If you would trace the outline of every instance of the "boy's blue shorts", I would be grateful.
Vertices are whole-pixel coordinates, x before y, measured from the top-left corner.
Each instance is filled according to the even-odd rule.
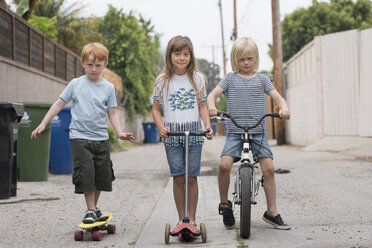
[[[170,176],[175,177],[173,176],[185,175],[185,148],[183,145],[173,146],[165,145],[165,149],[170,170]],[[200,166],[201,158],[202,145],[189,145],[189,176],[193,176],[195,177],[200,176]]]
[[[223,148],[221,156],[231,156],[235,158],[233,162],[237,162],[241,159],[241,155],[243,147],[243,142],[244,134],[231,134],[231,133],[227,136],[225,144]],[[253,159],[260,158],[269,158],[273,159],[273,155],[269,144],[265,135],[263,134],[252,134],[252,142],[251,146],[253,154]]]

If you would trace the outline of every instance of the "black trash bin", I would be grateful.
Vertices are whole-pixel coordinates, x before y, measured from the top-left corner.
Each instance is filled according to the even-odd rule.
[[[17,184],[17,163],[18,123],[22,119],[24,111],[23,104],[6,102],[0,102],[0,199],[7,199],[11,196],[16,196]]]

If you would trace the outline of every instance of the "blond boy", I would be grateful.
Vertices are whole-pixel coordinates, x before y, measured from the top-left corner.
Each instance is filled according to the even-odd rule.
[[[236,40],[233,45],[231,53],[231,64],[234,72],[228,73],[210,94],[207,100],[210,115],[213,116],[217,114],[215,103],[218,96],[225,92],[227,96],[227,110],[241,126],[248,123],[251,126],[255,124],[258,119],[264,115],[264,104],[265,94],[270,95],[279,109],[279,116],[284,119],[289,119],[290,113],[286,102],[282,96],[276,90],[267,76],[262,74],[257,73],[259,62],[259,56],[258,49],[254,41],[251,38],[243,37]],[[260,126],[249,131],[252,136],[252,144],[253,157],[259,161],[265,180],[264,189],[266,194],[267,206],[267,211],[264,213],[263,220],[272,225],[278,229],[286,230],[291,229],[289,225],[285,224],[277,210],[276,199],[276,185],[274,175],[273,155],[271,149],[264,132],[263,128]],[[242,149],[242,135],[244,131],[236,127],[230,120],[227,124],[228,135],[221,156],[218,178],[220,198],[219,212],[223,217],[223,221],[227,229],[233,228],[235,224],[231,201],[228,201],[228,192],[230,180],[230,173],[233,163],[240,160]]]

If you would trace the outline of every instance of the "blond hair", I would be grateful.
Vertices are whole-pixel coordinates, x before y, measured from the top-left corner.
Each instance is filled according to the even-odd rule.
[[[230,56],[232,70],[236,72],[239,71],[238,64],[239,60],[244,57],[247,56],[248,53],[252,53],[254,57],[255,61],[255,65],[254,70],[257,71],[259,66],[259,54],[257,46],[253,39],[249,37],[242,37],[237,39],[236,39],[233,45]]]
[[[168,43],[166,52],[165,57],[165,65],[164,72],[156,79],[155,84],[156,88],[156,84],[162,81],[164,82],[163,86],[159,94],[160,96],[166,84],[168,93],[170,79],[172,78],[175,73],[174,70],[174,66],[171,60],[171,54],[174,52],[178,52],[184,49],[188,49],[190,54],[190,61],[187,67],[187,74],[192,86],[196,93],[200,100],[200,94],[204,93],[197,89],[195,79],[195,72],[198,72],[202,74],[207,85],[207,80],[204,74],[200,72],[197,68],[196,59],[194,53],[193,46],[191,40],[186,36],[181,36],[179,35],[172,38]]]
[[[84,47],[81,54],[81,58],[82,62],[83,62],[87,61],[89,56],[92,55],[93,57],[93,61],[97,60],[96,59],[100,60],[104,60],[107,64],[108,60],[109,50],[103,45],[101,43],[95,42],[92,43],[92,42],[88,44],[84,46]]]

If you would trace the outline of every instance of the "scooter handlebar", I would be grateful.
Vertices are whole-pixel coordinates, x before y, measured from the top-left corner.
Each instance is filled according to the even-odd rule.
[[[186,133],[188,132],[189,134],[189,136],[206,136],[206,133],[208,132],[202,131],[171,131],[166,135],[171,136],[186,136]]]

